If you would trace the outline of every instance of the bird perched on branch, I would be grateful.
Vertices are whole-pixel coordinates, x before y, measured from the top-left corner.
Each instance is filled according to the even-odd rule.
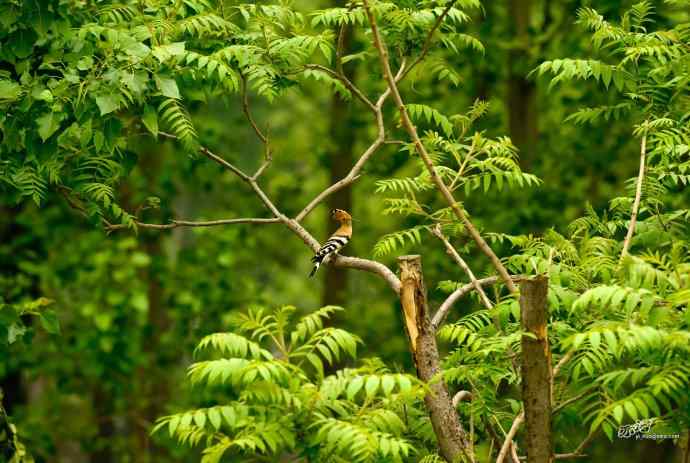
[[[352,218],[348,212],[340,209],[332,209],[330,215],[332,219],[339,222],[340,226],[314,255],[312,259],[314,265],[309,277],[312,277],[317,271],[322,262],[328,257],[338,253],[350,240],[352,235]]]

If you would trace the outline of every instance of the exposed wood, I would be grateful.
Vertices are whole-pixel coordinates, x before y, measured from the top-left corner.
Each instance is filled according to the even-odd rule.
[[[531,335],[522,337],[521,373],[522,379],[522,395],[526,427],[525,444],[528,463],[551,463],[554,459],[552,444],[551,421],[552,415],[551,394],[552,376],[551,355],[547,332],[548,312],[547,296],[548,290],[548,278],[543,275],[521,281],[520,297],[521,323],[523,331]]]
[[[402,306],[414,361],[419,379],[429,383],[430,392],[424,399],[431,418],[432,426],[437,437],[441,455],[449,462],[456,462],[469,453],[469,443],[452,401],[446,384],[441,376],[440,358],[434,330],[431,324],[428,308],[426,289],[424,283],[420,255],[398,257],[401,286],[400,294]]]

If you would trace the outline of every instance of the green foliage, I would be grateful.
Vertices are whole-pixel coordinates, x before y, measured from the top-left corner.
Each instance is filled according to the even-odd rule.
[[[463,114],[457,114],[449,117],[426,105],[408,104],[407,110],[414,121],[430,123],[442,129],[443,135],[431,130],[426,132],[423,141],[434,162],[437,173],[458,197],[462,192],[466,197],[491,191],[501,192],[505,188],[525,188],[538,185],[542,182],[534,175],[522,172],[518,163],[517,150],[508,137],[489,138],[479,131],[469,134],[471,127],[488,111],[488,103],[477,101]],[[435,224],[444,225],[444,231],[461,236],[465,233],[459,223],[453,223],[454,218],[447,207],[435,209],[417,194],[432,190],[434,186],[426,167],[419,163],[419,174],[414,177],[384,179],[377,181],[377,193],[398,193],[404,196],[383,199],[387,206],[383,213],[415,216],[426,224],[388,234],[379,239],[374,248],[373,255],[377,257],[389,254],[405,244],[420,244],[422,240],[420,232]],[[405,144],[401,151],[413,154],[415,147]]]
[[[414,453],[414,445],[405,437],[409,430],[404,417],[405,406],[418,406],[425,389],[415,378],[402,374],[392,374],[374,364],[356,369],[342,369],[324,376],[324,364],[330,365],[354,357],[358,338],[343,330],[323,326],[324,321],[341,309],[333,306],[324,307],[293,322],[295,308],[287,306],[269,314],[258,308],[233,318],[237,333],[216,333],[203,338],[196,349],[198,354],[205,353],[215,358],[194,363],[189,369],[189,380],[201,388],[223,390],[222,399],[218,405],[188,411],[161,418],[152,432],[165,431],[180,443],[191,446],[204,445],[202,462],[217,462],[225,455],[240,455],[262,457],[277,457],[286,452],[317,459],[341,459],[345,461],[401,461]]]

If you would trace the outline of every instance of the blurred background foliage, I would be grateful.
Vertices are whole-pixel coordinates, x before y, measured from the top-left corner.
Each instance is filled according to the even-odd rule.
[[[85,218],[58,195],[48,195],[39,206],[3,188],[0,210],[0,304],[20,308],[21,326],[0,334],[0,380],[6,409],[36,461],[148,462],[183,461],[191,457],[164,436],[148,437],[155,418],[197,401],[183,377],[195,344],[206,334],[226,329],[229,315],[255,304],[272,307],[293,303],[306,313],[329,303],[347,307],[333,322],[363,339],[359,357],[377,356],[398,369],[410,369],[411,363],[397,299],[382,282],[368,273],[329,268],[317,279],[308,279],[310,251],[280,225],[126,231],[109,233]],[[417,103],[431,103],[445,114],[463,111],[479,97],[491,103],[488,115],[477,124],[491,137],[508,134],[520,151],[521,167],[542,179],[544,184],[517,193],[505,192],[470,197],[465,205],[484,231],[511,234],[542,233],[552,227],[561,232],[574,219],[583,215],[588,201],[596,211],[625,190],[625,180],[637,174],[639,148],[625,117],[589,128],[563,121],[575,108],[605,104],[611,97],[588,82],[565,83],[548,90],[548,81],[527,75],[547,58],[592,56],[591,35],[575,24],[577,8],[593,4],[603,16],[618,18],[630,7],[631,1],[508,0],[484,3],[465,28],[484,45],[446,58],[457,72],[439,84],[426,67],[419,67],[405,87]],[[294,215],[319,191],[348,172],[353,160],[374,138],[368,114],[356,108],[357,103],[332,96],[315,83],[292,88],[274,105],[261,98],[252,98],[253,117],[269,134],[276,157],[262,185],[288,215]],[[155,143],[143,136],[126,140],[128,150],[138,161],[120,184],[117,201],[130,213],[143,203],[160,205],[142,211],[141,219],[162,224],[171,218],[204,219],[265,216],[264,208],[241,181],[202,158],[191,156],[172,142]],[[375,242],[384,234],[415,224],[414,219],[383,215],[384,202],[373,194],[376,179],[413,173],[396,145],[386,145],[356,184],[319,207],[304,224],[320,240],[332,230],[326,210],[333,206],[347,208],[357,219],[354,238],[345,254],[371,258]],[[0,5],[0,72],[10,72],[14,63],[50,46],[51,38],[90,15],[89,2],[60,0],[12,1]],[[247,170],[255,170],[262,147],[244,118],[239,95],[219,98],[186,88],[187,106],[201,141]],[[460,277],[439,241],[426,240],[401,252],[422,253],[431,302],[436,306],[445,296],[433,283]],[[655,442],[603,441],[594,445],[593,454],[615,461],[669,461],[672,449],[659,449]],[[365,91],[381,90],[375,61],[363,66],[356,61],[345,66],[352,79]],[[659,28],[689,20],[687,5],[655,1]],[[480,277],[492,273],[485,259],[468,246],[466,260]],[[304,12],[335,6],[321,0],[296,0],[293,7]],[[355,53],[370,38],[358,34],[348,39],[348,48]],[[688,191],[678,201],[688,205]],[[394,254],[383,259],[392,265]]]

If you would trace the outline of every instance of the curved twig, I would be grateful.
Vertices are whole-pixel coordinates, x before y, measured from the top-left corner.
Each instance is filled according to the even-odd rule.
[[[469,283],[452,292],[441,305],[432,318],[432,325],[434,329],[438,329],[447,316],[449,311],[458,300],[474,290],[475,290],[475,283]],[[481,286],[486,286],[495,284],[503,280],[497,276],[491,276],[475,281]],[[521,275],[514,275],[510,277],[513,282],[518,282],[525,277]]]

